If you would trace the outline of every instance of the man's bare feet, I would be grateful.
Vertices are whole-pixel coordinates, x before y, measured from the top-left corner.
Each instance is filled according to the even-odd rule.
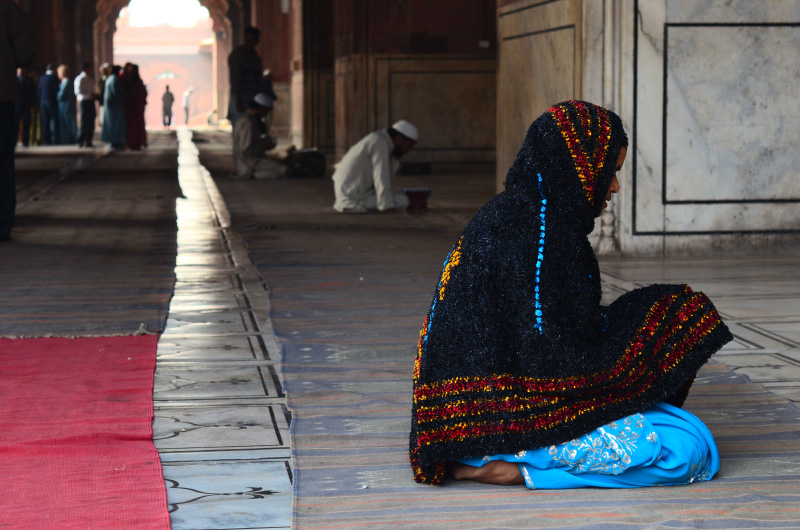
[[[519,485],[526,484],[517,464],[509,462],[495,460],[487,463],[481,467],[472,466],[457,462],[453,463],[450,471],[453,478],[457,480],[470,480],[487,484],[504,485]]]

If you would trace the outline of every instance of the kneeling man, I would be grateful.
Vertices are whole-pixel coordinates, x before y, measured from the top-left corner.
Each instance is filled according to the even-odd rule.
[[[418,138],[418,132],[415,126],[406,120],[399,120],[388,129],[375,131],[369,134],[349,149],[342,159],[332,177],[336,199],[334,209],[340,212],[362,213],[371,210],[403,209],[409,205],[409,198],[401,193],[392,193],[391,185],[392,180],[400,165],[399,159],[413,148]]]
[[[273,149],[276,144],[275,140],[267,135],[263,119],[270,111],[273,105],[272,98],[263,93],[259,93],[250,101],[248,110],[237,120],[233,130],[236,178],[248,179],[253,178],[258,179],[281,178],[287,176],[287,167],[279,161],[270,158],[266,155],[266,151]]]

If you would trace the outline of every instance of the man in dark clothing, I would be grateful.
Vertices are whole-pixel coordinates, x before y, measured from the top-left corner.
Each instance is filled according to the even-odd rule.
[[[14,172],[14,151],[18,132],[13,128],[16,122],[15,107],[19,89],[19,82],[15,76],[17,68],[27,66],[33,59],[35,52],[35,45],[27,21],[19,7],[9,0],[0,0],[0,242],[10,240],[10,234],[13,224],[16,199]]]
[[[41,123],[44,145],[54,145],[58,137],[58,107],[57,96],[60,82],[56,74],[54,73],[52,64],[48,64],[45,73],[39,80],[38,92],[39,96],[41,112]]]
[[[260,32],[256,27],[248,26],[244,33],[244,43],[233,50],[228,57],[229,75],[231,92],[231,96],[229,105],[228,118],[234,128],[237,120],[248,112],[248,105],[259,91],[262,79],[263,63],[256,50],[260,37]],[[238,173],[236,152],[234,148],[234,173]]]
[[[36,85],[33,79],[29,76],[26,68],[19,68],[17,75],[19,90],[18,98],[15,105],[15,111],[16,121],[15,132],[19,133],[20,123],[22,126],[22,142],[23,146],[28,147],[30,142],[30,130],[32,115],[32,109],[36,103]]]

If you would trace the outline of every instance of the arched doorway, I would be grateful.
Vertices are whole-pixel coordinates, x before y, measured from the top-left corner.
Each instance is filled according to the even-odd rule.
[[[207,8],[213,22],[212,26],[215,36],[212,53],[213,89],[213,107],[216,111],[216,117],[226,117],[229,97],[228,84],[227,55],[234,48],[234,43],[239,41],[243,30],[243,9],[241,0],[198,0],[203,7]],[[96,9],[97,17],[94,22],[94,60],[96,65],[114,62],[113,44],[116,22],[122,8],[128,6],[131,0],[97,0]]]

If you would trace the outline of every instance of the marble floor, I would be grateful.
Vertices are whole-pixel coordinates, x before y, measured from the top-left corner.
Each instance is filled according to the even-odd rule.
[[[189,130],[179,130],[179,180],[185,199],[178,200],[178,249],[175,290],[165,331],[159,341],[154,393],[154,441],[161,455],[173,529],[178,530],[269,529],[290,527],[292,488],[289,443],[290,416],[286,408],[279,372],[279,351],[270,327],[268,295],[240,240],[229,227],[230,217],[210,176],[200,164]]]
[[[177,280],[167,325],[159,343],[155,387],[154,441],[161,454],[174,530],[207,530],[287,528],[291,527],[292,477],[289,428],[291,419],[281,387],[280,350],[271,328],[268,292],[247,254],[244,242],[230,226],[230,217],[220,193],[207,171],[200,164],[189,130],[179,130],[179,179],[185,198],[178,201],[178,233]],[[797,257],[755,257],[702,259],[637,259],[605,258],[601,260],[606,302],[635,287],[658,282],[687,282],[711,296],[737,339],[713,358],[791,401],[800,403],[800,282]]]

